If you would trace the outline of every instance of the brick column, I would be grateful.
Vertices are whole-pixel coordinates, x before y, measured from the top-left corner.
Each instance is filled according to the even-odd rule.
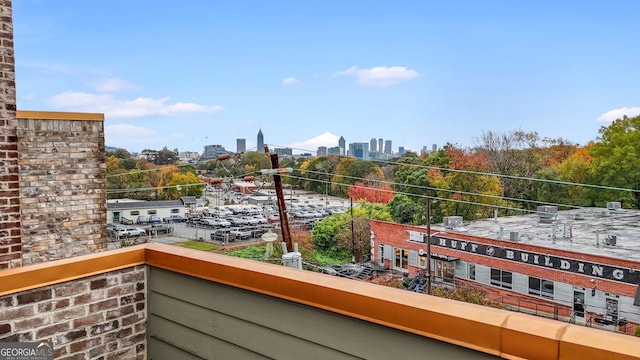
[[[20,200],[16,109],[16,98],[12,14],[12,5],[10,0],[0,0],[0,139],[0,269],[21,266]]]

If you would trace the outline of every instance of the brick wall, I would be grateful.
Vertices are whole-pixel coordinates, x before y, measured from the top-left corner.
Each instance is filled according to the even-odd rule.
[[[430,249],[434,253],[458,258],[469,263],[480,264],[490,267],[524,274],[544,279],[557,281],[589,289],[593,288],[594,284],[590,282],[592,277],[496,258],[441,247],[433,244]],[[557,311],[558,316],[571,317],[572,308],[551,301],[488,285],[456,277],[455,281],[457,285],[479,289],[486,292],[487,297],[517,308],[526,308],[542,313],[552,314]],[[407,230],[425,232],[425,228],[401,224],[378,221],[372,221],[371,229],[375,234],[374,259],[378,259],[378,244],[385,244],[401,248],[418,251],[425,248],[425,244],[416,242],[408,241],[409,237]],[[570,252],[558,249],[543,248],[535,245],[516,243],[509,243],[509,248],[541,253],[621,267],[638,268],[638,263],[628,260],[607,257],[596,255]],[[606,292],[629,297],[635,297],[637,285],[617,282],[599,278],[595,282],[598,291]],[[504,241],[482,238],[458,233],[454,237],[497,246],[504,246]],[[408,276],[413,277],[423,268],[408,266]],[[628,334],[632,334],[636,324],[631,322],[623,329]],[[393,269],[393,261],[385,260],[385,266]],[[594,323],[593,327],[601,327]],[[453,233],[448,235],[453,238]]]
[[[20,203],[18,173],[18,154],[16,133],[17,129],[14,58],[13,43],[12,9],[10,0],[0,0],[0,84],[2,91],[0,91],[0,269],[21,266],[21,261]]]
[[[51,339],[54,347],[54,359],[59,360],[82,359],[144,359],[146,346],[145,331],[146,321],[145,266],[137,266],[76,280],[0,297],[0,341],[39,341]]]
[[[509,271],[521,273],[540,278],[568,283],[586,288],[592,288],[591,276],[555,270],[533,265],[459,251],[440,247],[436,245],[431,245],[431,252],[459,258],[465,261]],[[376,245],[380,243],[417,251],[426,246],[421,243],[408,241],[408,230],[424,232],[424,228],[378,221],[372,221],[372,230],[376,235],[375,239]],[[628,260],[589,254],[571,252],[558,249],[546,248],[528,244],[516,243],[508,243],[509,248],[546,254],[625,268],[637,268],[639,263]],[[618,282],[600,278],[596,280],[598,290],[631,297],[635,296],[637,285]],[[455,238],[490,244],[500,247],[505,245],[504,241],[483,238],[462,234],[456,234]],[[409,273],[413,277],[419,269],[410,266]],[[377,259],[377,247],[374,247],[374,259]],[[392,268],[392,262],[384,263]]]
[[[103,121],[99,120],[73,119],[74,115],[83,114],[55,113],[35,113],[40,118],[27,118],[34,113],[25,111],[25,119],[19,111],[18,116],[18,148],[19,154],[22,232],[22,265],[42,262],[86,254],[106,249],[106,172],[104,142]],[[56,119],[50,118],[64,115],[72,119]]]

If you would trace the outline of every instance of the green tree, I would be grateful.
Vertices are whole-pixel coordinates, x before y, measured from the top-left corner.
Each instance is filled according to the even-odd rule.
[[[602,206],[608,201],[620,201],[627,207],[633,207],[637,208],[640,203],[640,160],[640,116],[630,118],[625,116],[621,119],[617,119],[608,126],[601,127],[599,131],[600,135],[598,139],[591,148],[590,154],[593,158],[590,174],[592,181],[601,185],[630,189],[630,191],[599,191],[595,199],[597,206]]]
[[[504,194],[499,180],[496,176],[485,174],[491,169],[491,165],[488,161],[487,153],[475,153],[450,147],[446,150],[449,158],[448,168],[455,171],[450,171],[435,169],[429,170],[429,178],[432,185],[443,190],[437,190],[438,197],[451,199],[455,201],[443,201],[440,208],[445,216],[458,215],[470,220],[489,217],[494,207],[504,205],[504,201],[499,198]]]
[[[165,191],[167,199],[178,199],[182,196],[194,196],[198,197],[202,195],[204,186],[204,184],[193,172],[182,172],[172,171],[170,180],[165,184],[168,186],[167,191]]]
[[[399,223],[408,224],[417,224],[417,219],[415,219],[415,215],[417,212],[417,206],[414,202],[410,200],[408,196],[400,194],[396,194],[388,204],[390,213],[394,221]]]
[[[316,223],[312,231],[312,235],[314,239],[315,248],[319,251],[331,257],[348,260],[354,255],[356,261],[360,261],[370,253],[370,221],[373,219],[385,221],[392,221],[392,219],[387,206],[383,204],[374,204],[361,201],[349,211],[343,214],[334,214]]]
[[[121,148],[118,148],[112,151],[107,151],[106,154],[107,157],[112,156],[113,156],[120,159],[124,159],[131,158],[131,154],[125,149]]]

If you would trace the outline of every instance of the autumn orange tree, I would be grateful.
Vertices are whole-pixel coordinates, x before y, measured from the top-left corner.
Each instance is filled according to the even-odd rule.
[[[469,220],[489,217],[494,209],[506,203],[500,198],[503,194],[503,189],[497,176],[488,173],[491,169],[491,165],[488,161],[488,153],[476,153],[459,149],[450,146],[446,151],[449,160],[446,168],[431,168],[427,175],[432,186],[441,189],[436,191],[439,198],[448,198],[455,201],[442,201],[439,208],[444,216],[459,215]],[[447,171],[447,169],[456,170],[462,171]]]
[[[357,201],[360,200],[365,200],[366,202],[387,204],[393,197],[393,190],[389,184],[366,184],[360,181],[348,187],[348,191],[347,191],[349,198]]]

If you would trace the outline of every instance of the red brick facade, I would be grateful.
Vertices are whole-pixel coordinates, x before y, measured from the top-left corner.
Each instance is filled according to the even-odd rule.
[[[591,264],[599,264],[623,270],[630,275],[637,276],[636,271],[640,272],[640,263],[628,260],[549,248],[516,242],[490,239],[452,232],[436,232],[432,230],[433,237],[431,247],[432,259],[445,258],[456,259],[458,270],[465,264],[472,264],[505,271],[527,277],[533,277],[550,281],[564,286],[566,292],[570,292],[574,289],[583,292],[594,312],[603,313],[606,306],[605,302],[607,298],[619,299],[621,306],[624,302],[627,310],[620,317],[626,316],[630,322],[640,322],[640,307],[631,305],[638,289],[638,283],[627,283],[593,275],[587,271],[583,274],[524,263],[467,251],[462,251],[438,245],[439,237],[455,239],[460,243],[465,242],[490,246],[496,248],[543,254],[565,259],[571,259]],[[530,302],[547,309],[540,312],[554,311],[556,317],[572,317],[572,299],[547,299],[493,285],[488,281],[472,280],[465,271],[455,274],[455,285],[479,288],[487,292],[488,297],[501,300]],[[378,221],[372,221],[372,258],[376,263],[380,263],[380,245],[387,245],[395,249],[404,249],[425,254],[427,244],[415,240],[415,233],[426,233],[425,228]],[[425,267],[415,263],[397,267],[395,254],[384,256],[383,262],[386,267],[413,277],[420,271],[424,271]],[[435,260],[432,260],[432,275],[437,276],[436,271]],[[414,233],[414,238],[410,240],[410,231]]]

